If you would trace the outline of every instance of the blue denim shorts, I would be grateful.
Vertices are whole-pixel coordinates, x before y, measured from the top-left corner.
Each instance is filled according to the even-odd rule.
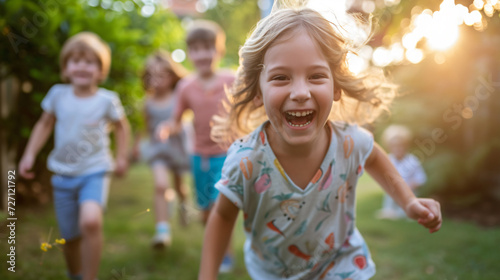
[[[95,201],[104,209],[106,205],[109,190],[110,176],[106,171],[99,172],[78,176],[53,175],[51,179],[53,190],[55,211],[60,231],[61,237],[70,240],[80,236],[79,219],[80,205],[86,201]]]
[[[194,181],[196,198],[198,206],[203,210],[208,210],[213,204],[217,198],[218,194],[218,190],[215,187],[215,183],[219,181],[221,177],[221,171],[227,154],[222,154],[209,157],[206,157],[198,155],[191,155],[191,167]]]

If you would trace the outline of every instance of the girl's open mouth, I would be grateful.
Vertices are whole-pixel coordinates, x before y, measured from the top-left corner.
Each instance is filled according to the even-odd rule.
[[[312,110],[306,110],[302,111],[287,111],[283,114],[288,124],[293,127],[302,127],[307,125],[311,123],[311,122],[314,118],[315,112]]]

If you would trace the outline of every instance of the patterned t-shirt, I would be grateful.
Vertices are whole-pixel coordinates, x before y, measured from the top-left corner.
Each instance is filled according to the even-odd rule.
[[[265,128],[270,122],[266,122],[244,139],[238,140],[230,146],[222,172],[221,180],[216,184],[216,188],[244,212],[244,228],[246,233],[245,260],[248,272],[253,279],[368,279],[375,274],[375,267],[365,242],[355,226],[355,192],[358,178],[362,173],[364,164],[373,147],[373,135],[358,126],[338,122],[328,123],[331,133],[331,143],[320,168],[304,190],[294,184],[281,166],[268,143]]]

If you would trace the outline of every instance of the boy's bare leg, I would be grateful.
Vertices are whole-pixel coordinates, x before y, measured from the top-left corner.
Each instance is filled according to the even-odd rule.
[[[212,208],[211,206],[209,209],[205,210],[202,211],[202,223],[205,227],[206,225],[211,212]]]
[[[82,270],[81,263],[81,239],[80,237],[75,239],[69,240],[67,240],[63,247],[64,256],[67,264],[68,270],[71,275],[77,275],[81,274],[81,268]]]
[[[80,207],[80,227],[82,234],[82,258],[83,280],[95,280],[97,277],[100,261],[103,241],[102,226],[102,208],[96,201],[84,201]]]
[[[182,226],[187,226],[189,222],[189,216],[187,207],[186,200],[187,195],[186,195],[184,186],[183,185],[182,174],[178,172],[174,171],[173,174],[173,180],[174,188],[179,200],[178,201],[178,207],[179,221]]]
[[[186,194],[182,184],[182,174],[178,173],[179,172],[174,172],[173,175],[174,183],[174,187],[177,194],[181,203],[184,203],[186,199]]]

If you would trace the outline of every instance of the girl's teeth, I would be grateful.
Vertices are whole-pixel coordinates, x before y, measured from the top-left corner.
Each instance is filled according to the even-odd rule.
[[[306,116],[313,113],[313,111],[311,110],[307,111],[299,112],[287,112],[288,115],[289,113],[289,115],[298,117],[302,116]]]
[[[290,123],[292,122],[288,122],[290,126],[291,125],[293,127],[302,127],[307,125],[311,123],[311,121],[308,121],[304,124],[297,125]]]

